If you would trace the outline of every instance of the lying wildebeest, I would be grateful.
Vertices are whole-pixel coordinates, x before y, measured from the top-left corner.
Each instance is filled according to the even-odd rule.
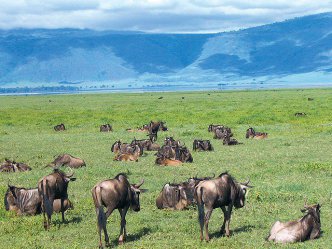
[[[164,141],[164,142],[165,145],[174,146],[172,147],[177,146],[181,146],[181,142],[178,140],[176,140],[172,137],[166,137]]]
[[[135,137],[134,139],[131,143],[131,145],[139,145],[143,150],[150,151],[156,151],[160,149],[160,146],[158,144],[154,143],[149,139],[147,139],[137,140]]]
[[[178,146],[179,153],[176,153],[176,159],[181,161],[183,162],[187,162],[191,163],[193,162],[193,158],[189,150],[186,146],[180,146],[179,148]]]
[[[19,215],[33,215],[40,214],[42,210],[41,209],[41,205],[42,201],[40,195],[39,197],[38,188],[29,189],[16,187],[14,186],[8,185],[8,188],[5,194],[4,203],[7,211],[11,210],[15,211]],[[53,203],[53,210],[58,213],[61,211],[61,199],[55,199]],[[69,199],[65,199],[63,207],[65,211],[73,208],[73,206]]]
[[[161,121],[156,122],[152,121],[151,121],[149,125],[149,133],[156,133],[160,130],[165,131],[169,130],[168,129],[165,124],[165,122]]]
[[[165,184],[162,189],[156,200],[156,205],[158,209],[168,208],[176,210],[182,210],[188,207],[189,205],[196,204],[194,197],[194,190],[197,185],[200,181],[212,179],[214,177],[206,177],[202,178],[192,177],[194,178],[189,178],[187,182],[183,182],[178,184],[172,183]]]
[[[214,137],[212,138],[217,139],[223,139],[226,133],[229,137],[231,137],[233,136],[233,134],[230,128],[225,126],[221,127],[219,127],[214,130]]]
[[[156,154],[157,155],[157,159],[165,157],[165,158],[173,160],[179,160],[182,162],[193,162],[193,158],[190,152],[186,146],[177,146],[163,145],[158,151]]]
[[[193,143],[193,150],[195,151],[199,150],[197,151],[213,151],[214,149],[210,141],[211,140],[201,140],[195,139]]]
[[[228,133],[231,131],[225,130],[225,132],[223,134],[224,138],[223,136],[223,145],[235,145],[240,144],[235,138],[231,138],[232,134]]]
[[[130,145],[131,144],[126,143],[122,143],[119,139],[118,141],[114,142],[111,148],[111,151],[115,153],[118,153],[125,150],[126,147]]]
[[[10,159],[5,159],[5,161],[0,167],[0,172],[8,172],[6,173],[13,172],[22,172],[29,171],[32,169],[27,164],[23,163],[21,163],[9,160]]]
[[[242,208],[245,204],[245,199],[247,188],[251,186],[248,185],[249,181],[245,183],[237,183],[227,172],[220,174],[217,178],[210,180],[202,181],[196,186],[195,191],[195,198],[197,202],[200,227],[200,239],[203,240],[203,230],[205,226],[205,237],[206,241],[209,241],[208,226],[209,220],[212,213],[213,209],[220,207],[224,214],[224,221],[221,230],[222,235],[225,231],[226,236],[230,236],[229,224],[233,207],[238,208]]]
[[[262,139],[267,138],[268,134],[269,133],[257,132],[251,127],[247,129],[246,134],[246,138],[249,139],[247,138]]]
[[[109,239],[106,227],[107,223],[107,219],[115,209],[119,209],[118,210],[121,216],[121,224],[120,235],[118,240],[120,245],[124,242],[126,238],[126,222],[125,217],[127,212],[130,206],[135,212],[140,211],[140,200],[139,202],[140,186],[144,183],[143,179],[140,184],[130,184],[125,174],[119,173],[115,178],[103,181],[96,184],[91,190],[97,216],[97,220],[99,237],[99,247],[102,248],[102,241],[101,234],[102,230],[104,231],[105,241],[107,248],[109,245]],[[103,206],[107,207],[107,211],[108,212],[104,213]]]
[[[306,113],[302,112],[298,112],[293,115],[297,116],[306,116]]]
[[[166,166],[178,166],[182,164],[182,161],[174,159],[170,159],[166,157],[163,155],[159,156],[158,155],[155,161],[155,164]]]
[[[304,209],[300,210],[304,213],[303,217],[296,221],[285,222],[285,223],[278,221],[272,226],[268,240],[281,243],[288,243],[299,242],[311,239],[317,239],[320,235],[321,230],[320,215],[320,206],[319,204],[308,206],[305,203]]]
[[[65,126],[62,122],[61,124],[54,126],[54,130],[57,131],[62,131],[66,130]]]
[[[144,151],[137,145],[130,145],[133,150],[126,152],[117,154],[114,159],[114,161],[133,161],[138,162],[138,158],[141,154]]]
[[[220,128],[220,129],[224,127],[224,125],[218,125],[210,124],[208,127],[208,132],[215,132],[215,130]]]
[[[74,181],[77,179],[72,177],[73,173],[68,175],[61,171],[57,169],[53,169],[53,173],[49,174],[38,181],[38,192],[42,201],[42,208],[44,220],[44,226],[45,230],[48,230],[50,226],[52,213],[53,213],[53,203],[55,199],[60,199],[60,203],[61,208],[60,208],[62,215],[62,221],[65,222],[64,215],[64,202],[68,197],[67,190],[69,181]],[[45,211],[47,215],[47,219],[46,220]]]
[[[47,166],[57,167],[62,166],[67,166],[73,168],[79,168],[87,165],[85,163],[82,159],[75,157],[74,157],[68,154],[63,154],[61,155],[60,155],[52,162]]]
[[[112,126],[109,124],[103,124],[105,125],[101,125],[100,128],[100,132],[109,132],[113,131]]]
[[[126,131],[131,132],[148,132],[149,130],[149,125],[147,124],[145,124],[141,127],[137,127],[137,129],[134,129],[130,128],[126,129]]]

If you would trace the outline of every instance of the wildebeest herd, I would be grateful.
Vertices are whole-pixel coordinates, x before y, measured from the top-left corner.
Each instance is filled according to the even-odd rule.
[[[182,210],[192,206],[197,206],[201,240],[209,241],[208,225],[213,209],[219,208],[223,211],[224,218],[221,228],[220,233],[230,237],[230,221],[233,208],[240,208],[244,207],[248,189],[253,187],[248,182],[238,182],[226,171],[217,176],[191,177],[186,182],[176,183],[165,183],[156,199],[156,205],[158,209]],[[9,185],[4,198],[6,211],[13,210],[19,215],[34,215],[43,213],[45,230],[49,230],[51,225],[51,218],[54,211],[62,214],[62,221],[65,221],[64,212],[69,209],[73,209],[73,205],[68,197],[67,189],[70,181],[75,181],[74,172],[67,174],[60,170],[60,166],[67,166],[71,168],[79,168],[86,165],[82,159],[66,154],[57,156],[48,166],[53,167],[53,172],[39,180],[36,188],[28,189]],[[126,238],[126,214],[129,208],[136,212],[140,211],[140,193],[147,190],[140,188],[146,179],[137,184],[131,184],[126,174],[120,173],[112,179],[101,181],[94,186],[91,191],[97,217],[97,224],[99,240],[99,247],[102,248],[102,231],[104,234],[106,247],[110,245],[106,226],[108,218],[116,208],[119,212],[121,217],[119,243],[122,244]],[[111,150],[115,154],[114,161],[137,161],[140,156],[144,155],[144,151],[155,151],[156,164],[166,166],[178,166],[184,163],[193,163],[193,158],[187,146],[182,142],[171,137],[166,137],[162,146],[156,143],[159,131],[168,131],[165,122],[151,122],[136,129],[127,129],[128,132],[139,131],[147,132],[148,139],[134,139],[129,143],[125,143],[120,140],[113,143]],[[303,217],[298,220],[284,223],[277,221],[272,227],[267,240],[284,243],[301,241],[318,238],[321,232],[320,224],[320,204],[309,206],[305,203]],[[232,129],[226,126],[210,124],[207,131],[215,133],[213,138],[222,140],[224,145],[233,145],[240,144],[233,136]],[[11,172],[32,170],[28,165],[7,159],[0,167],[0,172]],[[193,144],[193,151],[214,151],[211,141],[206,139],[194,139]],[[251,126],[246,132],[245,138],[263,139],[267,137],[267,133],[255,131]],[[113,132],[112,126],[107,124],[100,126],[100,132]],[[54,126],[55,131],[65,130],[64,124]]]

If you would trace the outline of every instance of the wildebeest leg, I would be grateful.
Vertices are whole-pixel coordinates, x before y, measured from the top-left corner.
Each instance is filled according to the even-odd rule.
[[[225,227],[226,225],[226,232],[225,234],[228,238],[230,235],[230,231],[229,227],[231,216],[232,208],[231,204],[230,207],[229,205],[226,213],[226,222]]]
[[[65,222],[64,213],[64,200],[65,199],[61,198],[61,206],[62,220],[63,224]]]
[[[209,240],[208,225],[210,217],[212,213],[212,210],[207,210],[205,214],[204,224],[205,226],[205,237],[206,241],[210,241]]]
[[[118,239],[119,244],[123,244],[123,243],[125,240],[127,235],[126,232],[126,221],[125,217],[129,207],[126,207],[122,209],[118,209],[120,213],[121,217],[121,223],[120,234],[119,241]]]
[[[103,228],[102,228],[104,232],[105,239],[105,243],[106,247],[109,247],[110,246],[109,241],[109,239],[107,231],[106,224],[108,222],[106,222],[109,216],[110,216],[114,209],[114,207],[109,207],[108,206],[107,211],[105,214],[105,218],[106,220],[103,225]],[[101,232],[100,234],[100,242],[101,240]]]
[[[220,233],[223,234],[225,233],[225,226],[227,214],[227,211],[225,206],[222,206],[221,209],[223,213],[224,217],[224,220],[222,226],[220,230]]]

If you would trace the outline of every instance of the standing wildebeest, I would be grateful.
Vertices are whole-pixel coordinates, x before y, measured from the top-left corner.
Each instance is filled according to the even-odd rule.
[[[115,209],[119,209],[118,210],[121,216],[121,226],[119,240],[118,240],[121,245],[125,240],[126,238],[126,222],[125,217],[127,212],[130,206],[135,212],[140,211],[140,201],[139,203],[140,186],[144,183],[144,179],[139,185],[134,184],[130,184],[125,174],[121,173],[114,178],[100,182],[93,187],[91,191],[96,211],[99,237],[99,247],[102,248],[102,241],[101,236],[102,229],[104,232],[106,246],[109,246],[109,239],[106,227],[107,219]],[[107,207],[107,211],[108,212],[104,213],[103,206]]]
[[[151,121],[149,125],[149,133],[156,133],[160,130],[165,131],[169,130],[168,129],[165,124],[165,122],[161,121],[156,122],[152,121]]]
[[[72,177],[74,173],[67,175],[63,172],[55,168],[52,173],[44,177],[38,181],[38,192],[42,200],[42,207],[44,219],[44,226],[45,230],[48,230],[50,226],[52,213],[53,213],[53,203],[55,199],[61,199],[61,203],[62,221],[65,222],[64,215],[64,202],[68,197],[67,190],[69,181],[74,181],[77,179]],[[47,219],[46,221],[45,211],[47,215]]]
[[[195,191],[195,197],[197,202],[200,227],[200,239],[203,240],[203,229],[205,226],[205,237],[206,241],[209,241],[208,226],[209,220],[212,213],[213,209],[220,207],[224,214],[224,220],[223,224],[221,228],[221,233],[224,233],[226,227],[226,236],[230,235],[229,225],[233,206],[236,208],[242,208],[245,204],[245,197],[248,186],[249,181],[245,183],[238,183],[227,173],[223,173],[216,178],[211,180],[202,181],[196,186]]]
[[[74,157],[68,154],[62,154],[64,155],[59,155],[53,162],[48,165],[54,167],[64,166],[68,166],[72,168],[79,168],[87,165],[85,163],[82,159]]]
[[[320,230],[321,226],[320,219],[320,206],[319,204],[308,206],[305,203],[304,209],[300,210],[305,214],[302,218],[296,221],[292,221],[283,223],[278,221],[272,226],[268,240],[271,241],[283,243],[289,243],[305,241],[305,240],[318,238],[320,235]]]
[[[113,131],[112,126],[109,124],[103,124],[105,125],[101,125],[100,128],[100,132],[109,132]]]
[[[251,127],[247,129],[246,134],[246,138],[249,139],[247,138],[262,139],[267,138],[268,134],[269,133],[257,132]]]
[[[54,126],[54,130],[57,131],[62,131],[66,130],[65,126],[62,122],[61,124]]]
[[[213,151],[214,149],[210,141],[211,140],[201,140],[195,139],[193,143],[193,150],[196,151],[196,150],[201,151]]]
[[[38,192],[38,188],[29,189],[16,187],[14,186],[8,185],[8,188],[5,194],[4,202],[6,211],[13,210],[19,215],[35,215],[41,213],[41,203],[42,201],[40,197]],[[53,210],[58,213],[61,211],[61,199],[55,199],[53,205]],[[73,206],[69,199],[65,199],[64,204],[64,212],[68,209],[72,209]]]
[[[0,172],[22,172],[29,171],[32,169],[27,164],[23,163],[21,163],[9,160],[10,159],[5,159],[5,161],[0,167]]]

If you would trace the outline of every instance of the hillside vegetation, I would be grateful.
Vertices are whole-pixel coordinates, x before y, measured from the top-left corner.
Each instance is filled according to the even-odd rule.
[[[0,174],[0,248],[96,248],[98,244],[96,217],[90,190],[99,181],[110,178],[121,172],[127,172],[131,183],[145,179],[144,187],[149,191],[141,194],[141,209],[140,213],[128,212],[127,217],[128,240],[122,248],[280,248],[327,248],[331,247],[332,227],[331,191],[332,163],[331,151],[332,137],[332,89],[309,89],[305,90],[292,90],[166,93],[74,95],[19,96],[0,97],[0,160],[7,158],[26,163],[33,167],[30,172]],[[239,181],[250,179],[254,188],[249,191],[245,208],[234,211],[230,227],[233,235],[229,238],[220,237],[218,233],[223,220],[221,209],[213,210],[209,228],[212,240],[208,243],[199,241],[199,227],[196,207],[183,211],[157,210],[155,200],[164,183],[185,181],[192,176],[209,176],[227,171]],[[3,199],[8,183],[23,187],[36,187],[38,179],[50,173],[52,169],[44,167],[61,153],[68,153],[84,159],[87,167],[75,170],[76,182],[69,182],[69,198],[73,201],[75,208],[66,212],[67,224],[61,224],[61,215],[54,214],[50,231],[44,231],[42,215],[31,217],[19,217],[4,209]],[[161,144],[167,135],[183,141],[190,149],[195,138],[210,139],[215,149],[213,152],[192,152],[194,162],[184,164],[180,167],[161,167],[154,164],[155,159],[154,152],[148,152],[136,162],[115,162],[111,147],[112,143],[119,139],[125,142],[146,137],[146,133],[128,133],[124,129],[140,126],[152,120],[165,120],[170,131],[159,132],[157,143]],[[285,221],[298,219],[302,215],[300,211],[306,197],[309,204],[322,203],[321,218],[323,235],[320,239],[286,246],[273,245],[265,240],[273,223],[277,220]],[[206,130],[211,123],[231,126],[235,138],[243,144],[235,146],[223,146],[221,141],[212,139],[213,134]],[[120,216],[116,210],[108,220],[108,230],[112,245],[116,247],[120,228]],[[245,140],[245,132],[252,125],[257,131],[268,132],[269,136],[266,140]],[[115,130],[111,133],[99,133],[99,125],[109,122]],[[68,130],[55,133],[53,126],[63,122]],[[305,112],[307,116],[299,117],[293,116],[297,112]]]

